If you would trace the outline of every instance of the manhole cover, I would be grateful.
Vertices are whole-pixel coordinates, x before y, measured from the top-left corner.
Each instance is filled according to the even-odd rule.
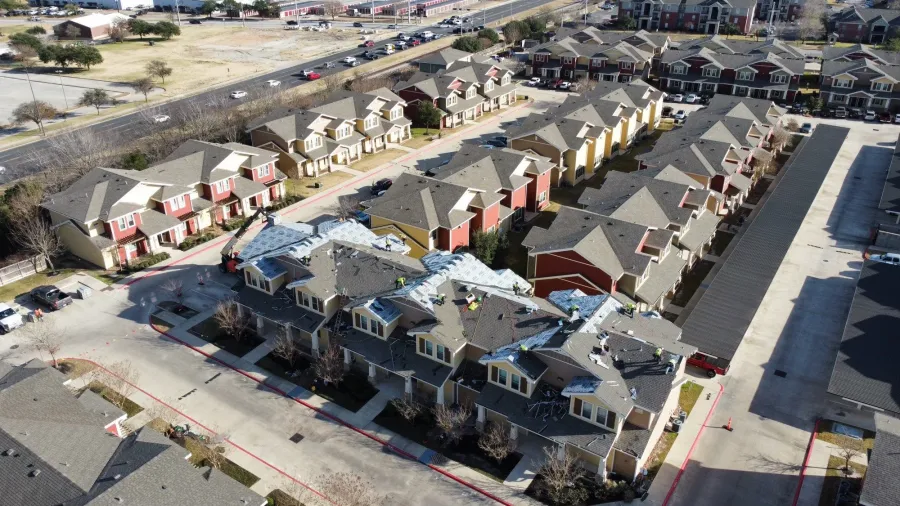
[[[297,443],[301,442],[304,438],[304,436],[303,435],[299,433],[295,433],[294,435],[290,437],[290,441],[294,442],[292,443]]]
[[[776,376],[784,378],[788,375],[787,374],[785,371],[779,370],[775,370],[774,373]]]

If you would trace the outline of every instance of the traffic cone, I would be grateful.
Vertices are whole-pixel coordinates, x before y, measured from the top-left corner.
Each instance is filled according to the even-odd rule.
[[[723,427],[730,432],[734,431],[733,430],[732,423],[732,417],[729,417],[728,424]]]

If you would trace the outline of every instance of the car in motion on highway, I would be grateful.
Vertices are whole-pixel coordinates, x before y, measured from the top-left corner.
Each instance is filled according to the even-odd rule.
[[[311,74],[315,72],[313,69],[306,69],[302,70],[302,75],[303,77],[307,77]]]
[[[316,80],[321,78],[321,74],[320,74],[316,72],[312,72],[305,77],[310,81]]]
[[[342,61],[347,64],[351,64],[354,62],[356,62],[356,58],[352,56],[345,56]]]
[[[162,114],[158,114],[151,117],[153,123],[164,123],[169,121],[170,117],[167,115]]]
[[[247,91],[237,90],[232,92],[231,92],[230,96],[232,97],[230,98],[237,99],[242,98],[247,96]]]
[[[282,83],[278,80],[267,80],[266,83],[269,87],[276,87],[280,85]]]

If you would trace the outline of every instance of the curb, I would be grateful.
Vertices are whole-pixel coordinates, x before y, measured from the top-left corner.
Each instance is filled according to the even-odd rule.
[[[812,432],[805,457],[800,471],[798,483],[792,504],[792,506],[797,506],[799,501],[806,473],[815,443],[820,421],[821,420],[817,419]]]
[[[674,494],[677,487],[689,461],[705,429],[708,425],[710,419],[724,391],[724,386],[719,383],[719,391],[701,427],[681,465],[677,474],[661,506],[667,506],[669,502]]]
[[[107,374],[118,378],[161,405],[165,406],[174,412],[210,433],[217,434],[217,433],[197,420],[182,412],[141,388],[109,370],[100,364],[90,359],[79,358],[78,360],[82,360],[90,363],[102,370]],[[235,443],[229,439],[223,440],[240,451],[260,462],[287,478],[303,487],[334,506],[340,506],[327,496],[303,482],[297,479]],[[58,360],[64,360],[63,357]]]
[[[269,385],[245,371],[231,365],[179,339],[164,331],[157,329],[153,323],[149,323],[150,328],[173,341],[182,345],[201,355],[250,379],[267,389],[312,410],[318,414],[376,442],[400,456],[414,462],[420,462],[415,456],[386,441],[363,430],[333,415],[302,400],[292,397],[286,392],[276,387]],[[432,464],[422,462],[422,464],[452,480],[504,506],[513,506],[512,504],[479,487],[466,481],[459,477]],[[237,448],[265,463],[265,461],[228,441]]]

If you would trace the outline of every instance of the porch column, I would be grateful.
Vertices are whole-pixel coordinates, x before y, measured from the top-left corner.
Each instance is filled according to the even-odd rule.
[[[408,376],[404,378],[405,384],[405,392],[407,396],[411,396],[412,394],[412,376]]]
[[[377,383],[376,370],[375,365],[371,363],[369,365],[368,378],[369,382],[374,385]]]
[[[564,444],[560,444],[557,449],[557,459],[561,461],[565,459],[566,455],[565,445]]]
[[[257,315],[256,324],[257,333],[261,335],[264,325],[264,320],[262,316],[261,315]]]
[[[344,353],[344,369],[345,371],[349,371],[351,363],[351,355],[350,351],[346,348],[345,347],[343,351]]]
[[[607,458],[603,456],[600,460],[597,473],[600,477],[602,477],[604,482],[606,479],[606,464]]]
[[[292,325],[288,324],[284,324],[284,329],[285,337],[288,339],[293,340],[293,336]]]
[[[243,318],[243,308],[241,304],[236,304],[235,303],[237,315],[241,318]]]
[[[480,432],[484,430],[484,427],[486,419],[486,411],[484,407],[480,405],[477,406],[477,411],[476,430]]]
[[[517,447],[518,441],[518,426],[514,424],[511,424],[509,439],[510,446],[513,450]]]
[[[442,387],[438,387],[437,390],[437,404],[442,405],[446,404],[445,403],[445,397],[444,388]]]
[[[320,330],[311,333],[311,344],[312,352],[314,357],[318,358],[319,354],[319,334]]]

